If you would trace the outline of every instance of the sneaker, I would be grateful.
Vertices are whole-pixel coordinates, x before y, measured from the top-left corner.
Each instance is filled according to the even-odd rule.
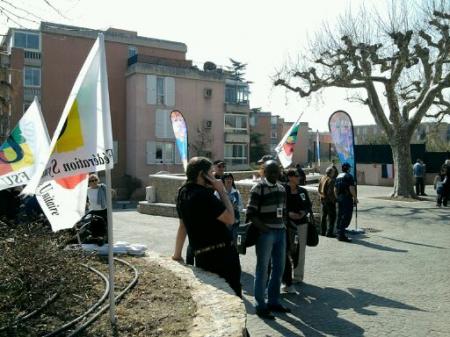
[[[260,309],[257,308],[256,311],[257,316],[263,319],[268,319],[272,320],[276,318],[275,317],[272,313],[268,308]]]
[[[325,236],[331,238],[336,238],[336,235],[332,233],[329,233]]]
[[[344,236],[336,238],[340,241],[344,242],[348,242],[348,243],[352,242],[352,240],[346,236]]]
[[[268,310],[275,312],[282,313],[289,313],[292,311],[289,308],[285,307],[280,304],[272,305],[268,304]]]
[[[281,289],[281,290],[283,293],[292,294],[297,294],[297,291],[294,285],[286,286],[288,285],[283,285]]]

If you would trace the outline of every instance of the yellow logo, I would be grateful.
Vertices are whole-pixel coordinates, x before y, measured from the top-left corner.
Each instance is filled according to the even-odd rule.
[[[84,145],[79,113],[77,100],[74,100],[74,102],[66,120],[56,143],[54,152],[60,153],[73,151],[80,147]]]

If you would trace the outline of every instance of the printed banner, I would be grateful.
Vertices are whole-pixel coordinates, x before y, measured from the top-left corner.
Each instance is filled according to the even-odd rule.
[[[13,187],[27,184],[38,170],[38,165],[37,158],[43,153],[48,152],[49,142],[48,132],[41,113],[40,105],[36,97],[33,102],[20,120],[7,139],[0,147],[0,190]]]
[[[173,110],[170,115],[172,126],[176,140],[176,143],[185,172],[186,171],[188,160],[188,134],[187,125],[183,116],[181,112],[177,110]]]
[[[113,146],[110,113],[109,98],[103,39],[98,38],[95,42],[80,71],[68,99],[50,145],[50,153],[42,160],[41,167],[42,176],[39,182],[34,180],[26,187],[25,193],[34,193],[39,185],[47,181],[70,176],[76,176],[85,173],[104,170],[106,168],[113,168]]]
[[[302,113],[297,121],[293,124],[286,134],[283,137],[279,144],[276,146],[275,151],[283,167],[286,168],[292,164],[293,153],[294,151],[295,145],[297,141],[297,136],[300,125],[300,120]]]
[[[340,160],[341,164],[345,162],[349,163],[351,166],[351,172],[356,182],[356,164],[355,160],[353,124],[351,119],[349,115],[344,111],[336,111],[330,116],[329,121],[329,128],[331,136],[335,145],[336,151]]]

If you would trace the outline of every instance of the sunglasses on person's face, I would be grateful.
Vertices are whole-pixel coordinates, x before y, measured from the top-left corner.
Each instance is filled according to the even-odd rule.
[[[223,165],[218,165],[218,168],[225,168],[227,166]]]
[[[89,182],[96,182],[99,180],[95,179],[89,179]]]

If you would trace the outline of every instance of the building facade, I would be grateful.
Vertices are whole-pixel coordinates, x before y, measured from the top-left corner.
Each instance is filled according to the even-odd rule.
[[[125,174],[139,178],[146,184],[148,175],[159,171],[184,172],[179,158],[169,117],[171,111],[176,109],[182,112],[188,124],[189,156],[204,155],[214,159],[226,159],[230,169],[247,168],[249,140],[248,121],[248,84],[238,81],[230,81],[228,72],[217,68],[211,62],[201,70],[186,59],[187,46],[183,43],[156,39],[140,36],[135,32],[111,28],[104,31],[115,157],[116,163],[113,172],[113,182]],[[38,30],[10,29],[1,44],[9,56],[1,62],[10,69],[9,81],[13,89],[9,119],[10,125],[15,125],[36,95],[40,99],[44,116],[51,136],[54,132],[73,84],[84,61],[100,31],[86,28],[43,22]]]

